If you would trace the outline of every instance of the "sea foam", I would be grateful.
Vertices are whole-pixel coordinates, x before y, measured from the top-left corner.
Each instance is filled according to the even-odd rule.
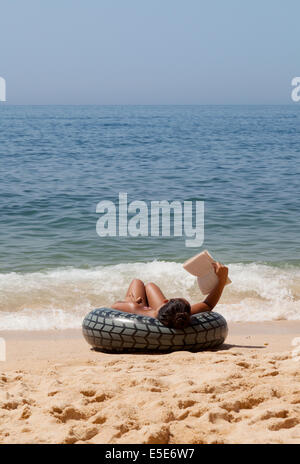
[[[63,268],[31,273],[14,273],[0,274],[0,330],[36,330],[76,328],[80,327],[82,319],[87,312],[96,307],[109,306],[113,301],[122,299],[131,280],[137,277],[146,282],[153,281],[159,285],[167,297],[184,297],[193,302],[203,301],[203,297],[200,292],[194,277],[185,271],[180,263],[161,261],[155,261],[144,263],[125,263],[108,266],[99,266],[91,269]],[[230,321],[300,320],[300,268],[289,266],[281,268],[259,263],[241,264],[229,264],[229,273],[232,283],[226,287],[216,310],[222,314]]]

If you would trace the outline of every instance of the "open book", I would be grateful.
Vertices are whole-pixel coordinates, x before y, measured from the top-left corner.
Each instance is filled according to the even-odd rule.
[[[205,250],[199,254],[187,260],[183,265],[184,269],[193,275],[197,277],[198,285],[202,294],[207,295],[214,289],[218,282],[218,278],[215,272],[214,268],[212,264],[215,260],[212,257],[207,250]],[[231,283],[231,281],[228,277],[227,280],[226,285]]]

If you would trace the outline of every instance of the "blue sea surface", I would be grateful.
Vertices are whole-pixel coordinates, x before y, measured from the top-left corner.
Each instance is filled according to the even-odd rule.
[[[200,200],[205,202],[205,238],[202,249],[207,248],[219,260],[232,263],[266,262],[277,266],[300,265],[300,199],[299,195],[300,173],[300,105],[277,106],[13,106],[2,104],[0,108],[0,199],[0,264],[2,273],[14,271],[29,272],[61,267],[87,268],[99,265],[160,260],[180,262],[201,250],[185,247],[185,237],[110,237],[100,238],[96,232],[97,215],[96,206],[100,200],[111,200],[117,203],[119,192],[128,192],[128,202],[135,200]]]

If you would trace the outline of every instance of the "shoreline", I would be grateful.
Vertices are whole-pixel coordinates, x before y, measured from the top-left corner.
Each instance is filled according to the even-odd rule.
[[[5,368],[13,367],[15,362],[31,362],[45,360],[49,361],[49,355],[54,362],[58,355],[67,361],[69,357],[73,360],[76,356],[80,359],[87,355],[93,354],[96,356],[103,353],[93,351],[84,339],[82,333],[81,329],[52,329],[48,330],[43,330],[25,331],[21,330],[11,331],[0,331],[0,336],[6,340],[7,360],[5,363],[1,362],[0,367],[6,365]],[[229,332],[224,344],[211,352],[217,351],[228,350],[238,347],[242,349],[253,350],[263,349],[267,352],[271,352],[292,351],[294,347],[291,345],[293,339],[300,336],[300,321],[267,321],[263,322],[228,322]],[[55,348],[55,344],[64,346],[64,352],[59,353]],[[117,356],[115,354],[104,353],[107,355]],[[18,344],[22,343],[22,351]],[[50,344],[54,344],[52,350]],[[145,356],[152,356],[146,353]],[[136,356],[133,352],[132,356]]]
[[[159,444],[236,443],[300,443],[300,384],[299,361],[293,359],[291,340],[300,335],[300,321],[274,321],[261,323],[229,323],[229,334],[224,345],[213,350],[195,353],[180,351],[167,354],[113,354],[92,351],[83,338],[80,330],[22,331],[0,332],[0,337],[5,337],[7,348],[7,362],[0,362],[0,443],[96,443],[129,444],[136,443]]]

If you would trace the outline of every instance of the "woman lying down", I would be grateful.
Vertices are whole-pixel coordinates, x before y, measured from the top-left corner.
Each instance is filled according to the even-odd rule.
[[[228,268],[217,261],[213,265],[218,279],[218,283],[208,296],[202,302],[191,305],[185,298],[179,298],[167,299],[160,289],[155,283],[151,282],[145,285],[140,279],[134,279],[131,283],[129,287],[124,301],[118,301],[112,305],[112,308],[129,313],[158,318],[161,323],[170,328],[183,329],[189,325],[191,315],[199,313],[213,310],[220,298],[227,280],[228,272]]]

